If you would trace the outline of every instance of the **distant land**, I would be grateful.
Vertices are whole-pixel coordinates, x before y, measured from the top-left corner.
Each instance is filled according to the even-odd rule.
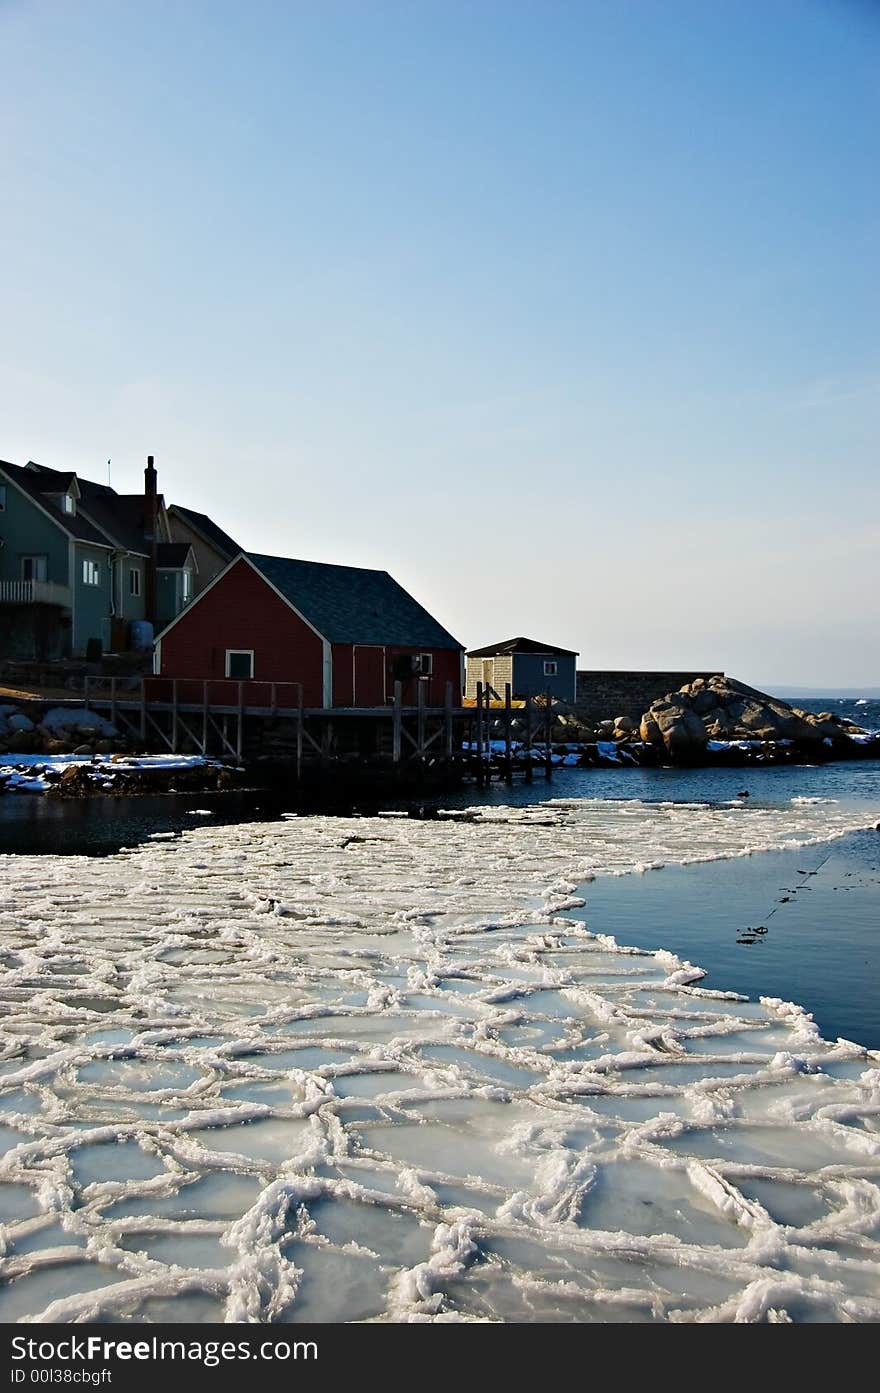
[[[768,685],[763,689],[783,699],[795,698],[812,699],[826,698],[835,699],[880,699],[880,687],[856,688],[852,687],[838,688],[828,687],[814,688]]]

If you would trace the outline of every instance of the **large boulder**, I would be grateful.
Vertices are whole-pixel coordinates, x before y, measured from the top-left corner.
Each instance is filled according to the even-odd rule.
[[[651,706],[650,715],[659,730],[660,739],[669,754],[679,757],[690,757],[700,754],[705,749],[709,738],[703,723],[687,701],[678,702],[673,698],[668,698]]]
[[[704,750],[709,739],[725,741],[742,740],[816,742],[826,739],[843,741],[849,729],[831,713],[814,714],[791,707],[786,703],[729,678],[715,676],[710,678],[699,678],[653,703],[638,723],[642,740],[656,746],[663,746],[669,754],[681,758],[693,757]]]

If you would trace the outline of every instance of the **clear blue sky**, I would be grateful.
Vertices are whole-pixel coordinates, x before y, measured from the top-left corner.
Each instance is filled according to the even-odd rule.
[[[152,451],[166,497],[210,513],[251,549],[390,569],[470,647],[522,632],[580,649],[584,667],[720,666],[754,683],[878,685],[880,247],[880,6],[868,0],[434,0],[256,1],[0,0],[0,288],[0,457],[79,470],[133,491]]]

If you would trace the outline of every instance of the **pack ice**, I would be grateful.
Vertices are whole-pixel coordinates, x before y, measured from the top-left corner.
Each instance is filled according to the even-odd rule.
[[[0,891],[2,1042],[0,1057],[0,1321],[862,1321],[880,1317],[877,1256],[880,1215],[880,1060],[852,1042],[826,1043],[798,1005],[706,989],[700,969],[670,953],[629,950],[566,916],[592,877],[826,840],[873,819],[829,803],[760,808],[554,800],[532,808],[474,810],[473,819],[317,818],[194,830],[101,859],[4,856]]]

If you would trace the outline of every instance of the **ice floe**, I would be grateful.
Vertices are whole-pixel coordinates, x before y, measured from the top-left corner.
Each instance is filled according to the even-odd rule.
[[[706,987],[701,970],[665,948],[636,951],[566,915],[594,877],[827,841],[878,817],[800,798],[782,808],[554,799],[535,807],[471,809],[471,818],[297,818],[219,828],[207,824],[103,858],[3,856],[0,904],[0,1321],[186,1320],[530,1320],[725,1321],[876,1320],[880,1314],[880,1060],[850,1041],[826,1042],[800,1006]]]

